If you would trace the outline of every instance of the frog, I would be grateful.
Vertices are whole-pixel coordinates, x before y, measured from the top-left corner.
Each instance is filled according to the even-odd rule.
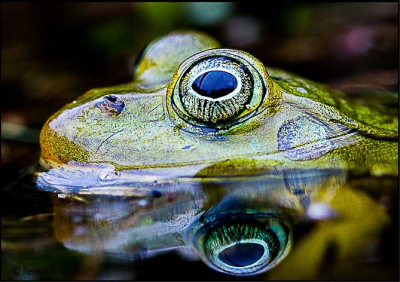
[[[135,68],[133,81],[122,85],[91,90],[58,111],[47,120],[40,133],[41,158],[40,163],[45,172],[39,173],[37,184],[39,188],[66,192],[77,191],[81,187],[125,187],[132,183],[163,183],[181,179],[207,178],[204,168],[218,162],[220,169],[213,169],[211,174],[233,175],[239,171],[253,171],[277,164],[300,166],[304,163],[313,163],[319,167],[326,167],[340,159],[344,168],[357,174],[368,173],[375,175],[398,175],[398,117],[373,107],[354,103],[341,92],[323,84],[311,81],[294,74],[278,69],[266,67],[256,58],[245,51],[222,48],[217,40],[201,31],[176,31],[156,39],[145,48]],[[195,177],[202,170],[202,175]]]
[[[178,221],[171,225],[177,224],[186,231],[168,239],[193,251],[208,265],[215,270],[234,275],[255,275],[273,268],[287,256],[291,247],[290,219],[281,219],[280,213],[271,212],[270,206],[297,211],[288,218],[301,218],[315,198],[329,184],[330,172],[336,172],[339,183],[329,190],[329,197],[339,192],[348,175],[361,175],[398,177],[398,117],[377,106],[360,103],[350,98],[343,92],[283,70],[266,66],[254,56],[243,50],[225,48],[214,38],[200,31],[180,30],[155,39],[143,50],[133,71],[133,81],[120,85],[90,90],[52,115],[43,126],[40,136],[40,167],[35,174],[36,188],[57,194],[59,198],[68,198],[85,202],[92,196],[125,197],[150,201],[168,198],[165,203],[186,193],[193,195],[204,193],[215,196],[202,196],[202,202],[189,202],[191,212],[175,213],[179,208],[174,209],[170,216]],[[147,218],[128,228],[132,230],[128,245],[140,229],[153,234],[152,242],[156,242],[164,231],[157,222],[157,216],[165,216],[154,209]],[[213,252],[222,227],[238,234],[228,245],[218,244],[218,252]],[[247,251],[240,246],[247,246],[261,256],[247,260],[248,264],[233,265],[225,256],[248,258]],[[269,233],[253,233],[249,236],[244,230],[260,230],[260,221]],[[317,182],[310,186],[301,179],[308,175]],[[172,246],[166,244],[153,249],[165,249]],[[281,179],[278,186],[273,184],[277,177]],[[278,248],[270,252],[269,243]],[[189,222],[179,225],[185,217]],[[224,251],[237,245],[232,252]],[[199,239],[204,248],[198,248]],[[269,237],[279,238],[272,242]]]

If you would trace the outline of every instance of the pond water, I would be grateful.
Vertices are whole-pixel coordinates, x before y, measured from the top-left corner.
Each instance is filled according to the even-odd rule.
[[[19,172],[20,180],[9,184],[3,209],[2,228],[2,277],[6,279],[132,279],[219,279],[223,280],[274,279],[365,279],[387,280],[394,279],[398,276],[398,176],[354,176],[333,163],[331,168],[293,168],[274,166],[251,175],[215,180],[193,179],[142,187],[134,185],[104,185],[100,187],[82,187],[71,193],[56,188],[57,193],[37,189],[32,181],[37,178],[34,166]]]

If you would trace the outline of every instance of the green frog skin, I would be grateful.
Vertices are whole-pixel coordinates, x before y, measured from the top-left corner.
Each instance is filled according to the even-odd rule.
[[[37,184],[39,188],[58,192],[71,193],[98,188],[106,194],[125,193],[126,189],[134,187],[136,193],[146,193],[148,184],[152,186],[183,181],[193,181],[249,175],[276,166],[284,168],[340,168],[356,174],[385,175],[398,175],[398,118],[374,108],[354,102],[341,92],[278,69],[267,68],[253,56],[245,51],[221,48],[216,40],[203,33],[191,31],[178,31],[156,39],[148,45],[136,67],[133,82],[118,86],[91,90],[51,116],[43,127],[40,137],[42,171],[38,173]]]

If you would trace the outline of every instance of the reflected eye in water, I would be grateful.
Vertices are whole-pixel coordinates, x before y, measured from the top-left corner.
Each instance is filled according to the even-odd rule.
[[[277,219],[273,218],[260,220],[248,219],[233,220],[220,223],[212,227],[206,226],[200,229],[194,237],[195,242],[195,246],[201,258],[211,267],[217,270],[228,274],[240,276],[255,275],[270,269],[283,259],[289,253],[291,244],[291,235],[288,228]]]
[[[227,128],[232,124],[236,124],[245,120],[255,114],[267,95],[268,89],[266,81],[266,71],[262,64],[256,59],[250,55],[241,51],[226,49],[212,49],[200,53],[186,60],[180,67],[176,73],[168,88],[167,100],[169,112],[174,119],[175,113],[182,119],[194,125],[202,127],[221,128]]]

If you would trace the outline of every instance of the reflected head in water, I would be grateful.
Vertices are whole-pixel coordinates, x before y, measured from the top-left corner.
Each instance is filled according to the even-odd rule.
[[[213,269],[227,274],[241,276],[256,275],[269,270],[285,259],[291,249],[292,241],[292,226],[303,214],[308,205],[313,202],[315,193],[328,183],[328,190],[333,193],[343,183],[343,171],[324,169],[288,169],[280,167],[274,167],[255,176],[206,182],[185,182],[171,186],[164,186],[164,191],[156,197],[112,197],[105,195],[87,199],[86,203],[73,201],[66,204],[65,199],[56,198],[54,228],[58,239],[67,248],[93,255],[106,254],[118,260],[142,259],[173,250],[196,257]],[[205,169],[202,173],[208,173]]]

